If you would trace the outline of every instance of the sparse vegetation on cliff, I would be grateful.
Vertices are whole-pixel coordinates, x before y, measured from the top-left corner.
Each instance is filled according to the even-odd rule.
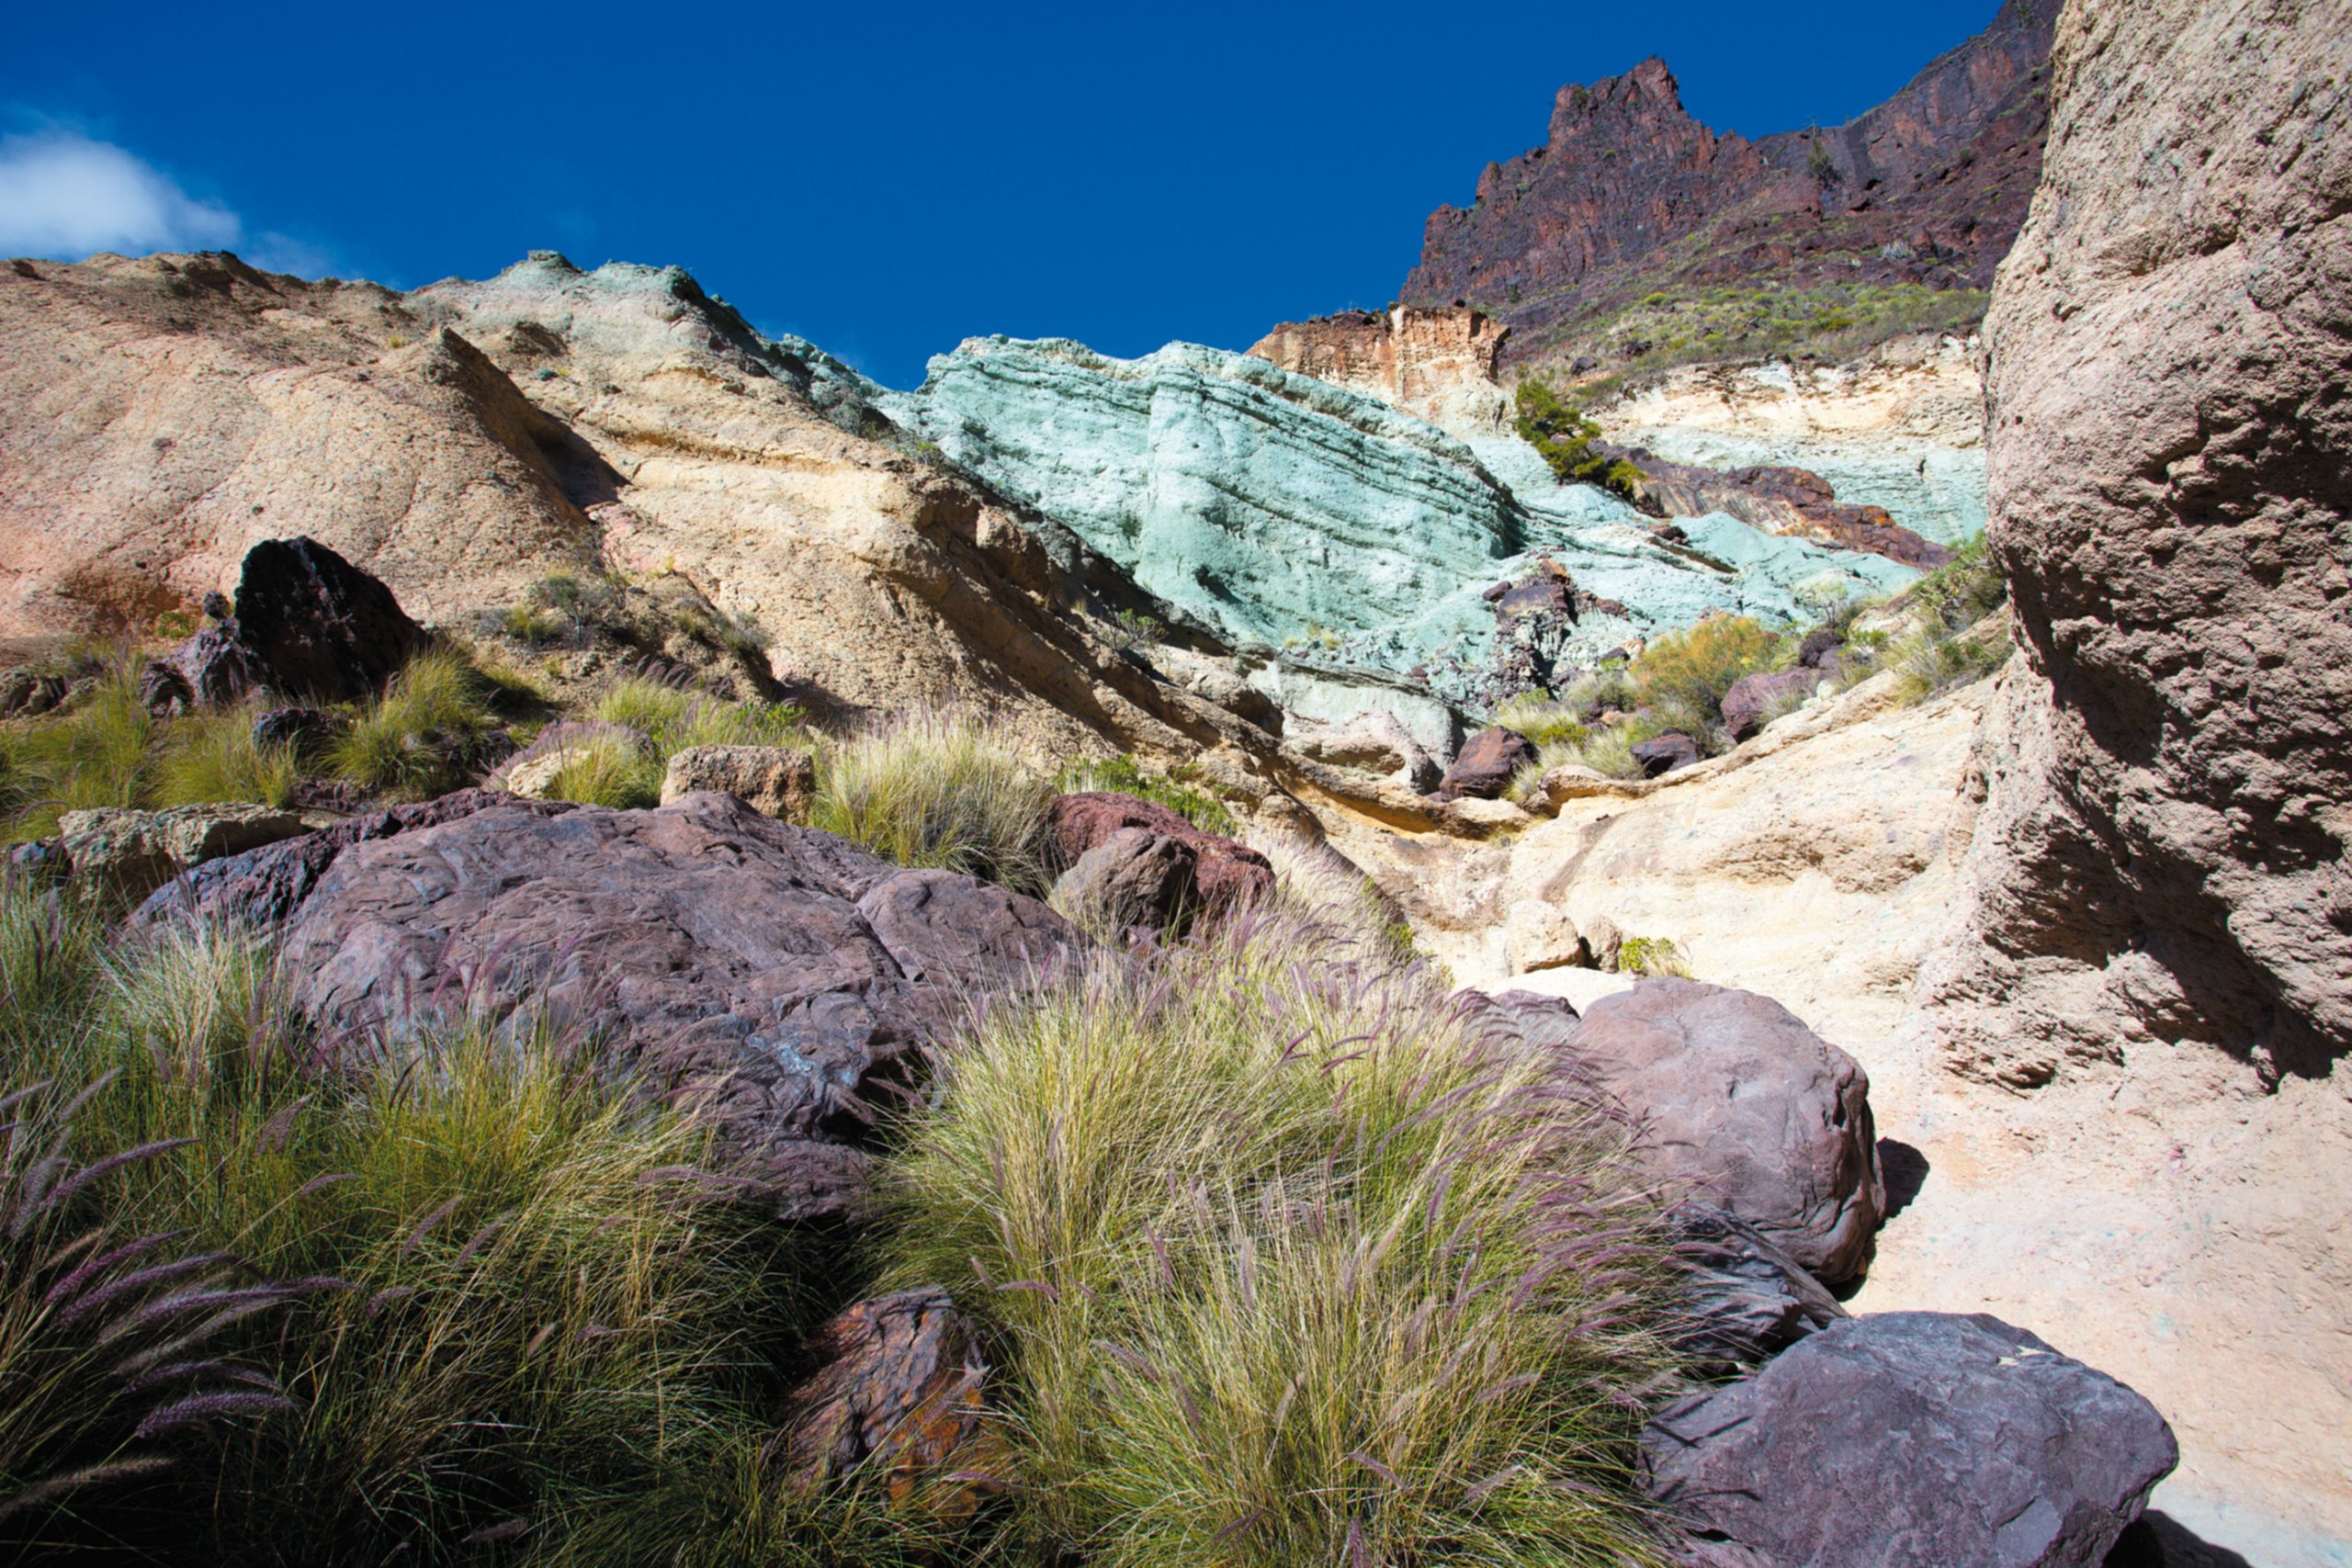
[[[1627,496],[1641,478],[1639,469],[1624,459],[1607,457],[1591,448],[1600,434],[1599,426],[1542,380],[1531,378],[1519,383],[1515,395],[1517,434],[1535,448],[1560,483],[1590,483]]]

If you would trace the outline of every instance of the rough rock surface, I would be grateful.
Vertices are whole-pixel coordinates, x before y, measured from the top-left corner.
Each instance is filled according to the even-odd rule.
[[[1135,360],[1114,359],[1064,340],[975,339],[933,360],[921,389],[876,396],[883,410],[1017,502],[1043,512],[1134,575],[1141,586],[1238,643],[1283,647],[1337,666],[1407,673],[1453,694],[1484,670],[1495,632],[1481,592],[1498,576],[1524,575],[1536,551],[1550,553],[1587,592],[1619,607],[1577,626],[1588,662],[1630,637],[1690,624],[1711,607],[1797,616],[1804,589],[1841,584],[1857,592],[1899,586],[1915,574],[1894,561],[1759,532],[1724,514],[1695,521],[1696,555],[1658,541],[1636,510],[1593,486],[1559,486],[1532,449],[1514,436],[1464,443],[1365,396],[1277,368],[1261,359],[1178,344]]]
[[[156,888],[190,868],[302,834],[306,829],[299,814],[254,804],[223,804],[149,810],[102,808],[67,812],[60,819],[59,843],[74,874],[118,897],[133,901],[144,900]]]
[[[661,1083],[701,1086],[739,1157],[776,1180],[787,1213],[835,1213],[856,1202],[855,1182],[840,1151],[872,1120],[884,1084],[911,1077],[921,1042],[954,1016],[967,988],[1016,981],[1063,953],[1069,929],[1041,903],[953,874],[902,871],[834,837],[778,823],[728,795],[701,794],[650,812],[581,807],[559,815],[493,806],[442,825],[361,841],[341,852],[286,924],[283,949],[296,1002],[328,1030],[360,1031],[477,1000],[503,1022],[529,1006],[592,1023]]]
[[[1645,447],[1623,447],[1602,441],[1594,450],[1632,462],[1641,472],[1632,488],[1635,502],[1663,516],[1679,517],[1721,512],[1769,533],[1809,538],[1841,547],[1867,551],[1928,571],[1950,559],[1949,550],[1898,525],[1883,507],[1841,502],[1831,482],[1807,468],[1792,466],[1751,466],[1723,470],[1673,463]]]
[[[664,806],[695,791],[713,790],[733,795],[764,815],[791,822],[807,823],[816,790],[815,764],[808,752],[794,748],[740,745],[714,745],[685,748],[673,754],[667,764],[660,795]]]
[[[1676,370],[1591,412],[1609,443],[1646,450],[1669,463],[1713,470],[1778,467],[1805,469],[1831,486],[1839,503],[1883,510],[1904,529],[1946,547],[1982,533],[1986,518],[1986,469],[1981,344],[1924,335],[1896,340],[1839,366],[1769,364],[1693,367]]]
[[[1198,881],[1199,855],[1191,846],[1176,839],[1141,828],[1126,828],[1112,833],[1086,852],[1056,880],[1055,903],[1063,909],[1080,911],[1120,926],[1146,926],[1164,930],[1174,928],[1199,904]]]
[[[1408,305],[1476,301],[1514,329],[1505,353],[1514,362],[1542,355],[1583,316],[1674,283],[1905,283],[1984,288],[2017,232],[2034,186],[2046,119],[2045,65],[2059,0],[2010,0],[1985,33],[1939,59],[1886,103],[1832,130],[1780,133],[1755,142],[1711,131],[1684,111],[1672,73],[1655,58],[1620,77],[1559,90],[1544,145],[1485,169],[1471,208],[1441,207],[1427,221],[1422,254],[1400,294]]]
[[[387,586],[316,539],[302,537],[260,540],[243,556],[232,617],[197,632],[173,657],[199,701],[217,704],[238,700],[251,682],[282,695],[324,702],[351,702],[376,694],[428,637],[424,628],[408,616]]]
[[[1822,1040],[1778,1003],[1754,993],[1677,979],[1651,979],[1588,1008],[1566,1052],[1625,1104],[1642,1122],[1641,1167],[1658,1180],[1689,1182],[1700,1197],[1753,1225],[1800,1264],[1833,1285],[1862,1272],[1884,1209],[1867,1075],[1849,1055]]]
[[[2352,34],[2340,4],[2097,0],[2070,6],[2061,26],[2048,175],[1989,315],[1993,543],[2010,581],[2025,649],[1984,750],[1988,820],[1979,836],[1964,938],[1934,979],[1949,1051],[1964,1070],[2022,1085],[2190,1041],[2253,1058],[2265,1077],[2338,1075],[2352,1039],[2352,624],[2344,614],[2352,547],[2352,408],[2342,393],[2352,342]]]
[[[273,931],[292,915],[336,858],[352,845],[457,819],[490,807],[509,807],[556,815],[573,808],[567,803],[526,802],[499,791],[469,789],[424,801],[357,815],[326,829],[285,839],[248,852],[209,861],[161,886],[130,915],[126,926],[133,932],[149,932],[174,922],[195,919],[242,924]]]
[[[1170,808],[1129,795],[1105,792],[1082,792],[1057,796],[1049,808],[1049,830],[1057,853],[1065,863],[1073,863],[1122,829],[1141,829],[1188,846],[1197,857],[1196,884],[1202,908],[1214,912],[1258,899],[1272,890],[1275,874],[1266,856],[1258,851],[1199,829]]]
[[[1503,795],[1518,772],[1536,760],[1536,748],[1518,732],[1499,725],[1489,727],[1472,737],[1443,776],[1438,793],[1441,799],[1451,800],[1464,798],[1495,799]]]
[[[1699,1536],[1694,1562],[1746,1568],[2095,1568],[2178,1458],[2173,1435],[2155,1408],[2131,1389],[1990,1315],[1896,1312],[1834,1322],[1783,1352],[1751,1377],[1688,1399],[1656,1416],[1643,1438],[1653,1494]]]
[[[1805,1336],[1849,1315],[1820,1282],[1752,1225],[1713,1205],[1685,1201],[1670,1208],[1666,1218],[1674,1239],[1673,1262],[1681,1274],[1676,1346],[1694,1375],[1726,1375],[1762,1364]]]
[[[1801,668],[1784,671],[1759,671],[1739,678],[1724,694],[1721,705],[1724,727],[1735,740],[1744,741],[1759,733],[1774,712],[1784,702],[1811,695],[1822,680],[1816,670]]]
[[[1495,380],[1506,328],[1477,310],[1450,306],[1430,308],[1396,306],[1385,312],[1346,311],[1301,322],[1279,324],[1247,352],[1279,367],[1371,397],[1462,437],[1499,436],[1509,430],[1512,417],[1510,399]]]
[[[919,1484],[963,1468],[981,1432],[980,1392],[987,1371],[973,1328],[944,1291],[925,1287],[859,1302],[825,1323],[808,1348],[820,1369],[787,1398],[781,1420],[786,1484],[805,1492],[855,1472],[880,1479],[892,1501],[907,1501]]]
[[[1637,742],[1630,749],[1632,756],[1645,778],[1657,778],[1676,771],[1696,765],[1701,760],[1701,753],[1696,741],[1690,735],[1677,731],[1670,731],[1646,740]]]
[[[1412,918],[1418,940],[1466,984],[1564,994],[1582,1007],[1633,978],[1571,967],[1517,974],[1506,942],[1514,906],[1532,900],[1559,909],[1600,953],[1607,931],[1674,940],[1702,979],[1770,995],[1867,1067],[1877,1126],[1913,1150],[1908,1169],[1883,1158],[1893,1213],[1852,1308],[1860,1313],[1971,1306],[2027,1325],[2145,1393],[2176,1426],[2185,1457],[2155,1504],[2184,1526],[2267,1568],[2334,1568],[2352,1533],[2352,1497],[2338,1460],[2352,1412],[2341,1347],[2352,1338],[2352,1233],[2325,1223],[2352,1178],[2352,1103],[2331,1083],[2290,1077],[2267,1092],[2253,1066],[2218,1052],[2142,1049],[2122,1068],[2092,1064],[2027,1096],[1950,1071],[1912,998],[1955,898],[1981,807],[1973,752],[1996,683],[1980,682],[1913,707],[1893,705],[1882,677],[1787,717],[1734,752],[1655,782],[1596,781],[1511,840],[1480,844],[1433,832],[1374,831],[1330,814],[1332,840]]]
[[[1442,774],[1438,761],[1388,709],[1368,709],[1345,723],[1329,724],[1295,719],[1284,726],[1283,743],[1307,757],[1338,767],[1377,774],[1415,791],[1435,789]]]

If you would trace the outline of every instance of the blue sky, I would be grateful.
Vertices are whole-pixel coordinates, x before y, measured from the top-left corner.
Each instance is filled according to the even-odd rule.
[[[1123,355],[1182,338],[1241,348],[1276,321],[1391,299],[1418,251],[1422,217],[1440,201],[1466,202],[1481,166],[1542,141],[1554,91],[1664,54],[1702,120],[1747,135],[1850,118],[1993,18],[1997,0],[1847,0],[1492,6],[1195,4],[1173,6],[855,5],[808,6],[23,6],[12,16],[0,58],[0,254],[230,246],[267,265],[413,286],[447,275],[485,276],[532,249],[685,266],[765,329],[798,332],[894,385],[918,381],[925,358],[976,333],[1072,336]]]

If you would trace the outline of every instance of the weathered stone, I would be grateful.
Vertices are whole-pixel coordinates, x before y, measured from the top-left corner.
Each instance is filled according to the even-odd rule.
[[[1469,208],[1440,207],[1428,220],[1420,258],[1399,295],[1412,306],[1478,299],[1512,330],[1502,361],[1578,347],[1616,365],[1651,346],[1633,334],[1577,339],[1573,325],[1657,288],[1768,281],[1776,286],[1865,283],[1986,288],[2023,220],[2040,161],[2048,109],[2041,90],[2058,0],[2022,0],[2004,6],[1986,32],[1939,59],[1893,97],[1843,127],[1787,131],[1756,141],[1713,132],[1690,118],[1665,62],[1650,59],[1623,76],[1559,89],[1545,146],[1487,166]]]
[[[1971,849],[1968,939],[1923,977],[1951,1059],[1966,1073],[2023,1087],[2155,1053],[2155,1043],[2205,1042],[2254,1059],[2266,1078],[2342,1074],[2352,1025],[2352,623],[2345,614],[2346,537],[2352,526],[2352,410],[2343,392],[2352,352],[2352,114],[2343,6],[2248,0],[2080,0],[2060,24],[2047,177],[1987,317],[1993,548],[2009,582],[2022,647],[1984,739],[1985,809]]]
[[[237,638],[234,622],[200,628],[171,653],[168,663],[182,675],[196,705],[215,707],[232,705],[243,700],[266,683],[246,649]]]
[[[1434,790],[1442,773],[1438,764],[1390,710],[1372,708],[1341,724],[1320,724],[1310,720],[1291,722],[1283,730],[1284,742],[1302,754],[1320,761],[1390,778],[1415,791]]]
[[[1646,777],[1655,778],[1685,767],[1695,765],[1702,758],[1696,741],[1689,735],[1675,730],[1635,744],[1631,749],[1633,757]]]
[[[1129,795],[1107,792],[1083,792],[1058,796],[1049,807],[1049,834],[1061,864],[1073,864],[1088,852],[1121,829],[1141,828],[1187,845],[1195,852],[1197,891],[1204,912],[1215,913],[1259,899],[1272,891],[1275,881],[1272,863],[1258,851],[1200,829],[1170,808]]]
[[[1096,844],[1060,875],[1054,887],[1057,906],[1119,926],[1147,925],[1164,931],[1177,926],[1199,902],[1196,878],[1199,857],[1188,844],[1146,829],[1123,829]]]
[[[0,718],[33,716],[51,711],[63,702],[69,685],[62,675],[41,673],[20,668],[0,672]]]
[[[1623,793],[1622,787],[1626,781],[1615,779],[1585,764],[1559,764],[1544,772],[1538,781],[1538,786],[1548,807],[1555,811],[1568,802],[1598,795]]]
[[[441,825],[360,841],[341,851],[286,924],[282,947],[295,1002],[334,1038],[356,1038],[454,1008],[473,1008],[503,1027],[544,1015],[580,1021],[658,1085],[701,1087],[700,1103],[718,1119],[730,1165],[807,1188],[805,1143],[854,1143],[876,1114],[876,1099],[917,1072],[922,1043],[958,1016],[970,995],[1021,981],[1067,951],[1069,928],[1040,903],[953,873],[904,871],[832,836],[778,823],[727,795],[696,794],[657,810],[544,812],[494,805]],[[822,1194],[824,1213],[856,1205],[854,1190]],[[807,1217],[789,1192],[778,1200],[787,1213]]]
[[[1523,974],[1553,968],[1591,966],[1591,950],[1565,908],[1540,899],[1521,899],[1510,905],[1505,913],[1504,932],[1505,955],[1513,974]]]
[[[976,1333],[944,1291],[925,1287],[864,1301],[846,1309],[820,1328],[808,1349],[820,1369],[787,1398],[782,1418],[786,1483],[797,1491],[809,1492],[852,1474],[879,1479],[892,1502],[908,1502],[922,1485],[967,1468],[982,1438],[981,1391],[988,1369],[980,1355]],[[967,1512],[977,1497],[967,1484],[945,1505],[949,1512]],[[936,1509],[944,1501],[933,1492],[923,1499]]]
[[[816,778],[813,761],[807,751],[784,746],[712,745],[687,748],[672,754],[662,784],[661,801],[665,805],[695,791],[713,790],[733,795],[764,815],[783,820],[806,824],[815,796]]]
[[[1990,1315],[1895,1312],[1833,1322],[1784,1350],[1750,1377],[1686,1399],[1656,1416],[1642,1438],[1652,1495],[1697,1535],[1691,1562],[1758,1568],[2095,1568],[2178,1457],[2172,1432],[2155,1409],[2132,1390]]]
[[[1805,1268],[1833,1285],[1860,1273],[1884,1209],[1866,1075],[1853,1058],[1825,1042],[1776,1002],[1753,993],[1671,978],[1652,978],[1592,1005],[1567,1053],[1640,1119],[1645,1134],[1636,1156],[1643,1169],[1659,1181],[1689,1183],[1698,1197],[1752,1224]]]
[[[1720,704],[1725,727],[1735,740],[1743,741],[1760,732],[1772,716],[1789,704],[1814,694],[1822,677],[1815,671],[1802,668],[1784,671],[1760,671],[1743,676],[1727,690]]]
[[[322,543],[304,537],[263,540],[243,558],[232,621],[198,633],[182,650],[214,637],[233,642],[254,677],[275,691],[320,701],[352,701],[374,695],[428,639],[426,632],[405,614],[388,587]]]
[[[1681,1276],[1673,1334],[1687,1370],[1697,1375],[1725,1375],[1763,1363],[1806,1335],[1849,1314],[1813,1276],[1752,1225],[1713,1205],[1684,1200],[1668,1210],[1666,1221],[1674,1238],[1673,1260]]]
[[[1442,801],[1464,798],[1494,799],[1502,796],[1520,770],[1537,761],[1535,746],[1516,731],[1496,724],[1471,737],[1443,776],[1437,794]]]
[[[193,705],[193,694],[186,677],[174,664],[166,660],[151,660],[142,666],[137,682],[137,692],[140,702],[153,714],[163,716],[183,712]]]
[[[1279,324],[1247,352],[1281,367],[1369,396],[1461,436],[1498,434],[1509,427],[1511,407],[1494,377],[1506,329],[1477,310],[1442,305],[1434,308],[1395,307],[1385,312],[1350,310],[1301,322]]]
[[[252,736],[256,746],[311,747],[324,741],[346,728],[347,721],[341,715],[310,706],[285,706],[269,709],[255,716]]]
[[[103,808],[68,812],[60,818],[60,845],[75,876],[134,903],[191,867],[302,834],[307,829],[298,814],[259,805],[224,804],[150,810]]]
[[[501,792],[471,789],[454,792],[427,802],[406,804],[352,817],[331,827],[200,864],[160,886],[128,918],[127,929],[135,933],[154,931],[173,922],[198,919],[241,924],[268,932],[288,920],[338,855],[354,844],[452,821],[494,805],[552,815],[573,809],[568,803],[528,802]]]

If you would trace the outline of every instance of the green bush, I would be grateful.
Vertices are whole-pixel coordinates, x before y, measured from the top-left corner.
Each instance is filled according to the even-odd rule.
[[[1080,761],[1066,766],[1056,781],[1058,793],[1108,792],[1129,795],[1164,806],[1204,831],[1229,838],[1238,832],[1238,823],[1222,800],[1171,775],[1146,773],[1132,756],[1124,754],[1105,760]]]
[[[1692,972],[1685,957],[1673,941],[1662,938],[1628,937],[1622,942],[1618,962],[1620,971],[1647,976],[1691,977]]]
[[[894,725],[830,746],[819,754],[811,825],[852,840],[902,865],[944,867],[993,880],[1023,892],[1041,893],[1046,889],[1045,853],[1046,810],[1056,791],[1012,753],[997,746],[970,717],[933,715],[909,716]]]
[[[1660,1365],[1651,1330],[1662,1256],[1649,1210],[1619,1178],[1623,1128],[1520,1042],[1475,1038],[1442,988],[1375,954],[1331,946],[1293,919],[1237,919],[1169,953],[1156,974],[1108,953],[1039,997],[993,1008],[944,1059],[937,1109],[912,1124],[889,1170],[891,1280],[949,1283],[995,1335],[1027,1561],[1079,1561],[1117,1568],[1374,1563],[1611,1563],[1654,1559],[1630,1450],[1642,1391]]]
[[[1585,741],[1589,732],[1583,706],[1552,700],[1542,693],[1529,692],[1510,699],[1495,710],[1491,722],[1513,730],[1539,748],[1548,745],[1573,746]]]
[[[200,931],[110,959],[88,918],[0,887],[0,1029],[17,1081],[60,1086],[20,1098],[0,1152],[0,1192],[22,1193],[28,1149],[53,1173],[96,1172],[39,1222],[0,1226],[0,1475],[20,1507],[0,1510],[0,1549],[107,1542],[143,1560],[309,1562],[870,1562],[910,1561],[905,1535],[824,1499],[789,1503],[760,1457],[793,1348],[829,1290],[856,1283],[822,1239],[779,1229],[763,1205],[697,1173],[713,1156],[709,1132],[680,1106],[598,1076],[592,1042],[527,1028],[501,1041],[458,1024],[413,1038],[327,1071],[288,1012],[270,955],[248,935]],[[199,1263],[128,1284],[86,1327],[32,1311],[63,1269],[110,1258],[86,1286],[120,1277],[141,1238],[140,1270],[186,1254]],[[48,1113],[57,1093],[94,1081],[71,1116]],[[136,1317],[94,1360],[86,1338]],[[140,1425],[171,1439],[162,1456],[141,1445]]]
[[[1611,458],[1592,450],[1591,443],[1601,435],[1597,424],[1566,401],[1544,381],[1531,377],[1519,384],[1515,395],[1517,433],[1541,454],[1559,483],[1591,483],[1627,496],[1642,478],[1639,468],[1621,458]]]
[[[1772,668],[1783,639],[1749,617],[1718,615],[1655,639],[1633,666],[1632,672],[1639,702],[1660,712],[1665,720],[1690,725],[1694,738],[1706,742],[1707,731],[1722,724],[1721,700],[1734,683],[1746,675]]]

